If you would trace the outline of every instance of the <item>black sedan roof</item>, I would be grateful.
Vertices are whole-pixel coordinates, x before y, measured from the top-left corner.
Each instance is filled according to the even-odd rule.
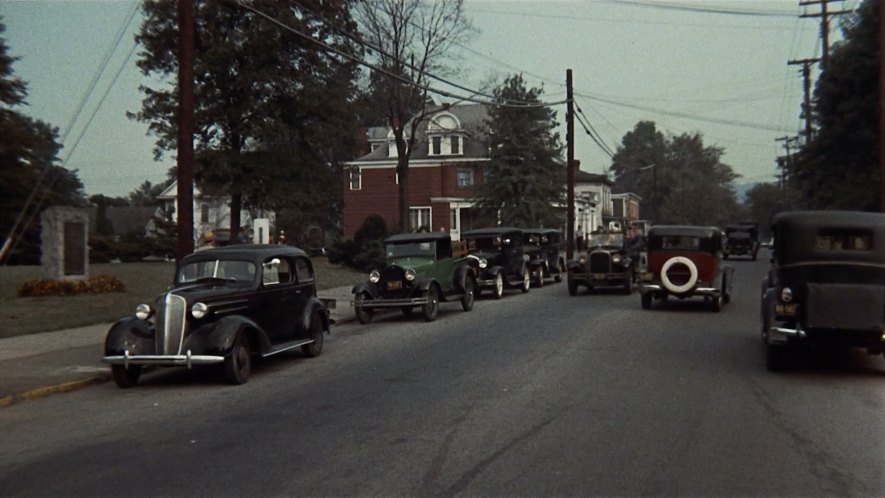
[[[881,263],[885,263],[885,213],[846,211],[793,211],[777,214],[772,221],[775,235],[775,253],[779,262],[787,262],[809,260],[847,259],[850,255],[853,260]],[[832,231],[864,232],[869,234],[871,246],[868,251],[842,251],[820,250],[816,247],[818,237]]]
[[[429,241],[450,240],[450,235],[446,232],[419,232],[415,233],[403,233],[390,236],[384,241],[392,243],[412,241]]]
[[[550,228],[530,228],[522,230],[526,233],[560,233],[560,229]]]
[[[286,245],[258,244],[238,244],[207,249],[195,252],[183,258],[182,263],[188,262],[212,260],[217,259],[233,259],[253,261],[260,263],[271,257],[278,256],[307,256],[305,252],[299,248]]]

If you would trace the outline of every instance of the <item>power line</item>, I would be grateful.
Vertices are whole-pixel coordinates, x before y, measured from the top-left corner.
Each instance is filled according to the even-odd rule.
[[[766,17],[791,18],[796,14],[783,12],[760,10],[742,9],[715,7],[697,6],[689,6],[682,4],[663,3],[637,0],[605,0],[609,3],[635,7],[649,8],[661,10],[669,10],[699,13],[727,15],[757,17]]]

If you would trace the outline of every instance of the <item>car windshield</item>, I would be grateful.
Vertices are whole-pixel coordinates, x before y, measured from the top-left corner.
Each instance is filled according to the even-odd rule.
[[[607,233],[603,234],[592,234],[588,241],[588,247],[600,246],[609,247],[621,247],[624,243],[624,237],[623,233]]]
[[[848,230],[822,230],[817,235],[815,241],[815,249],[821,251],[867,251],[872,249],[872,233],[868,231]]]
[[[413,242],[388,243],[386,246],[386,253],[388,258],[395,258],[415,256],[435,257],[435,244],[431,241],[417,241]]]
[[[490,251],[492,252],[499,251],[501,247],[501,238],[496,236],[494,237],[478,237],[469,239],[469,246],[471,251]]]
[[[225,260],[218,259],[214,260],[201,261],[184,264],[179,270],[175,281],[180,284],[194,282],[202,279],[213,278],[223,279],[234,282],[246,283],[251,282],[255,279],[256,271],[256,265],[250,261],[238,260]]]
[[[700,237],[685,236],[663,236],[661,247],[664,249],[691,250],[699,250],[701,241]]]

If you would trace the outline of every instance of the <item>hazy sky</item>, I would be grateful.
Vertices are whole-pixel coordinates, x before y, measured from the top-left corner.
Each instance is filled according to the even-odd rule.
[[[774,138],[795,134],[804,126],[801,120],[802,84],[798,66],[787,66],[788,60],[820,56],[819,19],[802,18],[798,0],[739,1],[611,0],[559,2],[466,0],[466,11],[478,33],[452,55],[460,74],[449,79],[474,89],[490,79],[521,71],[530,86],[544,86],[544,101],[564,100],[566,70],[572,68],[577,104],[612,151],[639,120],[651,120],[665,133],[701,132],[707,144],[725,148],[724,161],[743,177],[737,183],[772,181],[776,158],[784,149]],[[0,5],[10,55],[22,58],[13,65],[14,74],[28,82],[28,106],[20,111],[58,126],[65,147],[60,155],[68,169],[76,169],[88,193],[123,197],[145,181],[160,182],[174,162],[173,154],[154,162],[152,151],[154,138],[146,135],[147,125],[128,119],[124,113],[141,109],[140,83],[148,83],[135,66],[138,50],[132,39],[141,22],[137,0],[96,0],[92,1],[4,0]],[[602,174],[611,160],[576,123],[576,155],[585,171]],[[861,0],[831,4],[830,10],[856,8]],[[831,43],[842,38],[837,19],[831,25]],[[557,105],[558,119],[564,124],[565,105]]]

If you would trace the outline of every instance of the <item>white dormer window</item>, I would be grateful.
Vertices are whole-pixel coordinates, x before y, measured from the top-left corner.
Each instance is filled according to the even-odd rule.
[[[431,146],[430,155],[442,155],[442,137],[438,136],[433,136],[435,137],[431,137]]]
[[[461,155],[461,136],[454,135],[450,137],[450,149],[452,155]]]

